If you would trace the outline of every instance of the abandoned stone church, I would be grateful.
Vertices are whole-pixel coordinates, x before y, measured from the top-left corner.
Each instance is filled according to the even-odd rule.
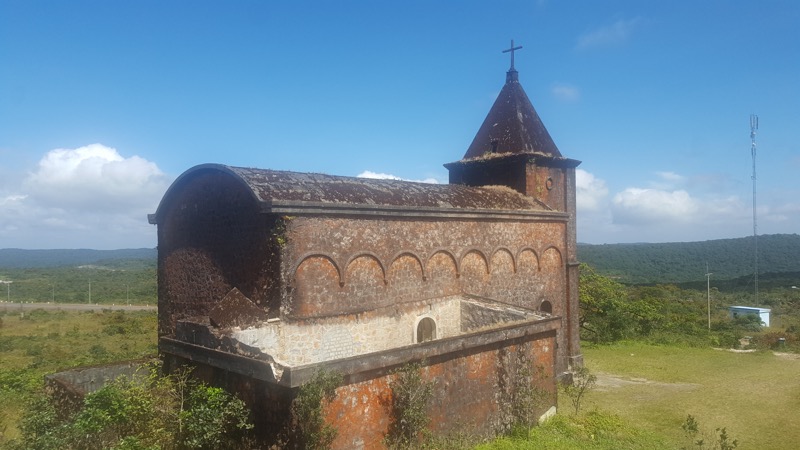
[[[431,432],[442,433],[465,426],[486,434],[507,427],[512,419],[506,403],[514,386],[510,379],[525,364],[541,374],[529,380],[548,394],[539,416],[555,405],[556,379],[582,363],[578,332],[578,265],[576,257],[575,169],[579,162],[562,156],[520,85],[513,61],[502,90],[462,159],[444,165],[449,171],[449,185],[368,179],[207,164],[189,169],[173,183],[150,220],[158,229],[159,348],[167,367],[190,363],[198,376],[235,392],[253,408],[256,426],[268,433],[285,423],[292,397],[299,387],[320,370],[341,372],[344,381],[325,410],[326,420],[338,430],[334,448],[380,448],[391,421],[389,406],[393,371],[411,362],[421,363],[421,377],[434,383],[428,407]]]

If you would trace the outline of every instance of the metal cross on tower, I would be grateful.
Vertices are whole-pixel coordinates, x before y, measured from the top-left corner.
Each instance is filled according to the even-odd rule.
[[[510,48],[502,51],[502,53],[511,53],[511,62],[510,71],[514,71],[515,70],[514,65],[514,52],[522,48],[522,46],[519,46],[515,47],[514,45],[514,41],[512,38]]]

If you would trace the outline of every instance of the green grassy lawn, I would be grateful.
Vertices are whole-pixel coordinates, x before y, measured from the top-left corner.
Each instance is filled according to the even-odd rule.
[[[662,435],[677,448],[687,444],[681,426],[688,414],[693,415],[707,432],[713,433],[716,428],[726,427],[729,434],[739,440],[739,449],[795,449],[800,443],[800,355],[777,356],[771,352],[737,353],[706,348],[690,348],[648,345],[633,342],[606,346],[584,346],[585,365],[595,374],[600,375],[599,386],[588,395],[585,407],[598,409],[616,414],[630,425]],[[604,374],[612,374],[618,377],[609,377]]]

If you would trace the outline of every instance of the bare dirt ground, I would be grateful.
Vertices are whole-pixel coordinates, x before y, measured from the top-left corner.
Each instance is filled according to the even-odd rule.
[[[13,311],[27,311],[35,309],[85,311],[89,310],[96,311],[105,309],[110,310],[139,311],[154,311],[158,308],[156,306],[130,305],[125,305],[119,304],[115,305],[101,304],[73,304],[51,303],[13,303],[0,302],[0,310]]]
[[[607,391],[618,388],[635,385],[644,385],[675,390],[689,390],[697,388],[702,385],[694,383],[668,383],[652,381],[645,378],[627,377],[607,373],[599,372],[596,373],[597,379],[596,389],[603,391]],[[800,360],[800,354],[796,353],[772,352],[776,357],[788,360]],[[736,353],[749,353],[757,350],[749,350],[727,349],[715,348],[715,350],[735,352]]]
[[[597,380],[596,389],[603,391],[607,391],[612,389],[635,385],[644,385],[674,390],[691,390],[700,387],[700,384],[690,383],[670,383],[658,382],[642,378],[625,377],[608,373],[596,372]]]

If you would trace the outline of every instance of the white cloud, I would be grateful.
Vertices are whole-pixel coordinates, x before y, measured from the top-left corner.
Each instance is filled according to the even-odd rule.
[[[728,179],[729,175],[699,174],[684,175],[669,171],[652,172],[651,178],[636,185],[617,190],[593,174],[576,169],[578,241],[591,243],[696,241],[747,236],[752,234],[752,207],[747,188],[720,181]],[[800,233],[800,203],[796,202],[797,194],[782,195],[763,195],[758,207],[759,234]]]
[[[609,191],[604,180],[597,178],[592,174],[582,169],[576,169],[576,198],[578,211],[593,211],[598,210],[605,205],[605,201]]]
[[[671,222],[689,222],[700,208],[697,203],[685,190],[668,191],[655,189],[627,188],[613,197],[612,208],[615,223],[640,224]]]
[[[55,149],[45,154],[36,166],[18,186],[6,186],[7,192],[0,192],[0,203],[4,213],[0,221],[0,247],[41,248],[106,248],[151,247],[156,245],[155,228],[147,223],[146,214],[154,212],[170,181],[154,163],[137,156],[124,157],[115,149],[98,143],[74,149]]]
[[[357,175],[358,178],[379,179],[383,179],[405,181],[419,182],[423,183],[434,184],[439,184],[439,181],[436,179],[431,177],[420,180],[416,180],[406,179],[390,174],[373,172],[368,170],[366,170]]]
[[[617,45],[626,42],[642,20],[639,16],[632,19],[621,19],[610,25],[585,33],[577,38],[576,49],[582,50],[599,47],[605,47]]]
[[[568,84],[562,83],[556,83],[552,86],[551,91],[552,93],[558,100],[572,102],[580,100],[580,92],[578,88],[574,86]]]
[[[29,195],[39,203],[45,206],[74,209],[109,210],[123,211],[132,208],[150,207],[154,206],[153,198],[163,193],[167,182],[165,175],[159,170],[156,164],[135,156],[124,158],[114,149],[98,143],[75,149],[56,149],[49,152],[39,161],[37,169],[26,178],[23,185]]]

